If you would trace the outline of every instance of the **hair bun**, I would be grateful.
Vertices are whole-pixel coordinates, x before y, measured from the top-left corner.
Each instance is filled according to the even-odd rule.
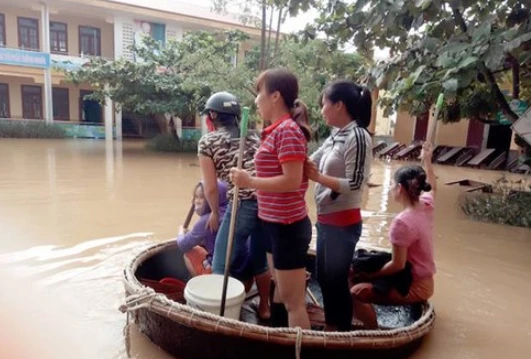
[[[431,185],[429,183],[425,182],[424,183],[421,189],[422,189],[422,191],[426,192],[430,192],[432,189]]]

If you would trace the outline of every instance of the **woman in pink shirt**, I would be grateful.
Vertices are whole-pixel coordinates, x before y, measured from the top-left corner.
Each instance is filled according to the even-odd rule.
[[[408,261],[411,265],[411,269],[413,280],[407,295],[403,296],[394,289],[383,295],[375,291],[371,283],[361,283],[354,285],[351,289],[355,316],[363,322],[367,328],[378,328],[376,314],[371,303],[378,304],[393,304],[397,305],[410,304],[426,301],[433,295],[435,267],[433,252],[433,240],[432,236],[434,216],[434,196],[436,189],[436,178],[432,165],[432,151],[431,144],[424,143],[422,154],[426,169],[416,165],[403,167],[397,170],[394,175],[394,182],[391,192],[393,199],[403,205],[403,209],[390,224],[389,239],[392,245],[392,259],[377,272],[370,274],[363,274],[364,280],[371,281],[377,278],[386,277],[397,273],[405,268]]]

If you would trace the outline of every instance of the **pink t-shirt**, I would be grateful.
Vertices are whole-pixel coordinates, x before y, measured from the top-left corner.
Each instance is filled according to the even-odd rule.
[[[433,194],[430,192],[421,194],[419,199],[420,205],[413,209],[407,209],[398,214],[391,224],[389,236],[390,242],[394,245],[408,248],[407,259],[412,264],[412,273],[414,279],[423,279],[431,277],[436,271],[433,252],[433,234],[434,212],[434,201]]]

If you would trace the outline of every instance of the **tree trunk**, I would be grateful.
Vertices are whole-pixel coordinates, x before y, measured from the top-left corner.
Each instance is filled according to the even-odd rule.
[[[280,31],[280,27],[283,21],[282,14],[283,10],[281,7],[279,10],[277,27],[276,32],[275,40],[274,57],[275,61],[278,55],[279,43]]]
[[[512,84],[513,92],[512,90],[513,99],[519,99],[520,95],[520,65],[517,59],[516,59],[512,56],[511,55],[512,76]]]
[[[262,17],[261,38],[261,43],[260,64],[260,71],[261,71],[265,70],[265,56],[266,56],[265,52],[266,48],[265,49],[266,41],[266,28],[267,24],[266,13],[266,0],[262,0]]]
[[[153,117],[162,134],[166,134],[170,132],[169,125],[168,127],[168,122],[166,119],[165,115],[154,115]]]
[[[274,7],[272,4],[271,8],[271,12],[270,16],[268,33],[267,46],[266,55],[265,68],[268,68],[270,63],[270,57],[271,41],[272,27],[274,12]]]

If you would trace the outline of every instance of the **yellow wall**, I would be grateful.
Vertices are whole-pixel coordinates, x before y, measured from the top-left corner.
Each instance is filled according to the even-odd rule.
[[[88,26],[100,28],[101,32],[101,46],[102,56],[108,58],[113,58],[114,54],[114,35],[113,24],[107,23],[100,18],[84,18],[58,13],[60,14],[50,14],[50,21],[55,21],[67,23],[68,49],[68,55],[79,56],[79,26]],[[41,30],[40,11],[35,11],[27,9],[3,7],[0,10],[5,16],[6,26],[6,38],[7,42],[6,47],[11,48],[19,48],[17,17],[26,17],[38,20],[39,26],[39,43],[42,51],[43,47]]]
[[[437,145],[456,146],[466,146],[468,127],[468,120],[464,119],[457,123],[447,124],[439,123],[436,140]],[[397,116],[394,134],[395,141],[405,144],[410,144],[413,140],[416,120],[415,117],[411,116],[405,111],[400,111]]]
[[[21,85],[37,85],[42,87],[42,95],[43,111],[44,109],[44,89],[42,83],[37,83],[28,77],[15,77],[1,76],[0,74],[0,83],[7,83],[9,86],[10,110],[11,114],[11,118],[18,119],[22,118],[22,94]],[[80,90],[84,89],[89,90],[89,86],[80,86],[80,87],[70,84],[61,83],[52,87],[69,88],[69,105],[70,121],[75,122],[79,122],[79,104]]]
[[[467,142],[467,138],[469,121],[468,119],[464,119],[456,123],[449,124],[445,124],[439,123],[439,125],[436,140],[436,145],[442,145],[460,147],[465,147]]]
[[[415,118],[411,116],[405,111],[399,111],[396,118],[396,122],[394,132],[394,140],[404,144],[408,144],[412,142],[414,134],[415,122]]]

